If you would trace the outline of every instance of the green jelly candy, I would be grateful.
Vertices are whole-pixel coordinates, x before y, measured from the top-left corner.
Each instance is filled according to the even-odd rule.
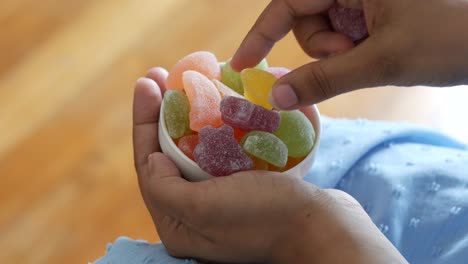
[[[286,145],[288,149],[289,156],[295,158],[300,158],[306,156],[312,149],[314,145],[315,136],[315,132],[311,123],[303,113],[298,110],[293,111],[280,111],[281,119],[280,125],[278,129],[274,134],[283,141]]]
[[[241,142],[241,144],[245,152],[257,158],[265,161],[275,166],[280,168],[285,166],[288,160],[288,148],[279,138],[272,134],[267,132],[259,131],[253,131],[244,136]]]
[[[178,90],[167,90],[164,96],[164,116],[166,123],[167,130],[171,138],[176,139],[180,138],[185,135],[190,131],[189,114],[190,110],[190,106],[189,101],[186,95],[182,91]]]
[[[242,95],[244,94],[244,91],[242,81],[240,75],[240,73],[233,70],[230,65],[230,60],[220,67],[222,67],[222,83],[229,87],[238,93]],[[265,58],[254,68],[266,71],[268,70],[268,64]]]

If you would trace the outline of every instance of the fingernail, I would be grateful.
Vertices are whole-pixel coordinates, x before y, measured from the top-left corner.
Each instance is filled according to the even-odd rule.
[[[270,100],[271,104],[277,108],[282,109],[286,109],[291,107],[297,104],[298,103],[298,99],[296,94],[292,88],[289,84],[280,84],[280,85],[273,87],[273,88],[270,93]]]

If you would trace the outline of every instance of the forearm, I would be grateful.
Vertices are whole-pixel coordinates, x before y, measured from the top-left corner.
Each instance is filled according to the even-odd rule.
[[[314,208],[310,208],[302,213],[301,217],[296,218],[296,222],[289,224],[290,228],[288,233],[280,240],[272,250],[273,254],[273,262],[278,264],[289,263],[319,263],[336,264],[340,263],[357,264],[393,263],[398,264],[404,264],[408,263],[400,253],[372,222],[370,218],[359,204],[350,196],[338,191],[327,191],[335,198],[329,199],[323,199],[324,204],[328,204],[328,210],[324,211],[320,215],[314,214]]]
[[[296,241],[288,242],[286,240],[281,249],[278,249],[275,258],[275,263],[280,264],[292,263],[303,264],[317,263],[338,264],[344,263],[353,264],[366,264],[385,263],[406,264],[408,263],[393,245],[378,231],[370,234],[359,234],[355,233],[351,235],[342,234],[338,236],[331,236],[329,240],[320,246],[316,245],[311,245],[310,241],[316,240],[317,234],[303,232],[301,237],[296,239]]]

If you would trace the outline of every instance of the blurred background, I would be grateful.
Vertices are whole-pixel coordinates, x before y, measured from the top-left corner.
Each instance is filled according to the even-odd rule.
[[[169,67],[186,54],[200,50],[213,51],[221,61],[231,57],[240,42],[269,0],[196,0],[102,0],[98,1],[82,0],[1,0],[0,6],[0,263],[48,264],[63,263],[86,263],[103,255],[107,244],[121,235],[158,242],[158,237],[140,198],[133,166],[131,140],[131,111],[133,87],[136,79],[145,74],[150,67],[158,65]],[[468,126],[465,115],[468,110],[468,89],[464,87],[438,89],[432,88],[403,88],[388,87],[380,89],[369,89],[337,97],[319,105],[322,114],[342,118],[362,118],[397,121],[408,121],[439,129],[468,142]],[[295,42],[293,36],[289,35],[278,44],[268,58],[271,65],[293,68],[310,61]]]

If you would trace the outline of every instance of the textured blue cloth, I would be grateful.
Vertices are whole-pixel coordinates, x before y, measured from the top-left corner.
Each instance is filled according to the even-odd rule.
[[[430,263],[459,264],[468,263],[468,150],[467,146],[439,133],[412,125],[399,123],[372,122],[364,120],[336,120],[323,118],[323,134],[317,160],[305,180],[324,188],[337,188],[349,193],[361,203],[374,222],[407,259],[411,263],[432,264]],[[119,238],[113,245],[109,245],[106,255],[95,264],[134,264],[155,264],[198,263],[192,260],[182,260],[170,258],[161,244],[150,244],[140,241],[134,241],[127,238]]]

